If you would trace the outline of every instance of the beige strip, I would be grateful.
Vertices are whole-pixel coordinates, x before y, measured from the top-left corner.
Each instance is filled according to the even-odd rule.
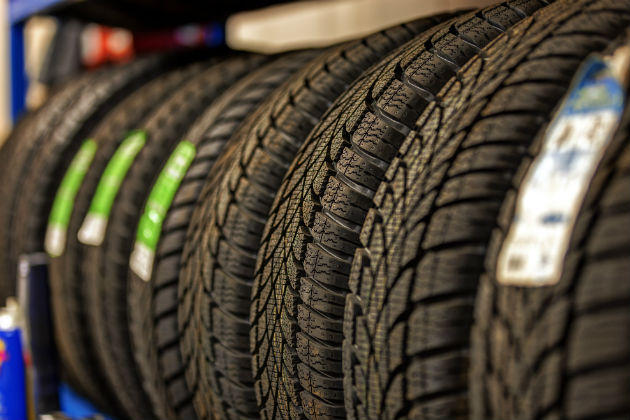
[[[496,3],[498,0],[321,0],[317,1],[304,1],[279,5],[255,11],[245,12],[234,15],[227,22],[226,34],[228,45],[236,49],[267,53],[274,53],[296,49],[312,47],[322,47],[364,36],[382,29],[425,16],[461,9],[473,9]]]

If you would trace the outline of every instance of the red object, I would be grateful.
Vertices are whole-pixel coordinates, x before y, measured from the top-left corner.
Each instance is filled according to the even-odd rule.
[[[134,34],[134,47],[136,51],[142,52],[168,50],[186,47],[192,47],[199,46],[204,44],[204,33],[203,28],[199,25],[189,25],[178,28],[158,31],[144,32],[138,32]]]
[[[128,31],[123,29],[107,27],[93,24],[85,27],[82,39],[83,59],[85,66],[93,68],[103,65],[109,62],[117,62],[129,60],[134,54],[133,41],[133,35]]]

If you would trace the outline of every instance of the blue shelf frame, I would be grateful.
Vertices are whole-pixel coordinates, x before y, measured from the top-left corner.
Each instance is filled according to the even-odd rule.
[[[64,1],[65,0],[9,0],[9,19],[11,24],[15,24],[23,21],[32,15],[40,13]]]
[[[24,111],[26,103],[26,95],[28,87],[28,79],[26,75],[24,45],[24,22],[19,22],[10,25],[10,86],[11,90],[10,94],[11,98],[11,117],[14,123]]]

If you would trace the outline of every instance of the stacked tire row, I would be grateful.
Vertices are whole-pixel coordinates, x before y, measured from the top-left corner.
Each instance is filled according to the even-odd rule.
[[[333,47],[267,56],[226,51],[157,54],[87,73],[55,89],[47,103],[18,124],[0,152],[0,298],[14,295],[20,257],[47,252],[55,334],[63,379],[107,413],[122,419],[219,419],[630,418],[630,170],[628,89],[616,96],[615,117],[585,136],[601,135],[607,140],[582,183],[557,281],[535,287],[501,281],[501,254],[523,216],[519,211],[520,197],[531,184],[529,175],[548,148],[548,137],[592,58],[623,55],[620,82],[628,79],[630,9],[624,0],[511,0],[481,9],[424,18]]]

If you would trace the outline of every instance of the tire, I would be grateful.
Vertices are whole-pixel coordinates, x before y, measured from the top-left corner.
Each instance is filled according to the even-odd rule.
[[[28,112],[19,119],[6,139],[0,145],[0,195],[3,199],[3,203],[0,207],[0,233],[6,228],[6,223],[2,223],[2,217],[5,217],[8,209],[3,206],[8,206],[12,200],[12,193],[6,181],[9,171],[16,171],[18,167],[14,167],[11,162],[15,153],[15,148],[28,137],[35,120],[36,112]],[[6,270],[0,272],[0,301],[0,305],[5,305],[7,298],[17,296],[17,276],[12,277]],[[4,254],[0,261],[0,267],[6,267],[8,264]],[[5,244],[0,240],[0,249]]]
[[[414,123],[424,109],[445,84],[457,83],[457,70],[508,28],[546,4],[539,1],[511,1],[473,13],[469,13],[437,26],[416,37],[376,65],[343,95],[312,132],[293,163],[274,202],[258,253],[252,310],[252,341],[257,393],[263,406],[263,418],[314,418],[323,413],[330,418],[345,418],[342,360],[343,316],[352,256],[359,245],[359,231],[372,202],[374,193],[406,135],[414,130]]]
[[[211,390],[200,404],[210,409],[203,413],[209,418],[258,418],[258,406],[253,388],[253,377],[250,369],[248,312],[254,271],[255,255],[267,212],[287,167],[310,130],[330,105],[362,71],[378,60],[385,54],[437,20],[430,19],[416,24],[395,28],[359,41],[333,48],[316,57],[274,93],[230,140],[225,152],[209,177],[212,181],[205,186],[193,215],[184,252],[180,288],[180,329],[184,331],[183,350],[188,354],[197,348],[205,351],[195,356],[199,365],[199,382]],[[195,371],[188,374],[194,380]]]
[[[36,112],[34,111],[29,111],[22,115],[18,120],[7,137],[0,144],[0,162],[7,163],[9,162],[15,152],[15,148],[19,145],[23,138],[27,136],[33,123],[34,125]],[[0,179],[4,179],[7,171],[13,170],[13,166],[8,164],[4,164],[0,166]],[[55,97],[55,92],[50,95]]]
[[[90,130],[122,99],[163,67],[164,56],[153,56],[133,61],[126,65],[102,70],[81,92],[79,97],[65,113],[59,117],[59,123],[40,142],[30,157],[30,168],[38,168],[38,171],[26,170],[23,176],[13,208],[13,216],[10,220],[12,228],[9,235],[12,246],[9,250],[9,257],[15,262],[20,254],[43,251],[47,220],[57,188],[58,182],[64,174],[71,159]]]
[[[184,138],[196,145],[198,152],[179,186],[164,220],[149,281],[145,281],[131,269],[129,273],[128,306],[131,335],[136,361],[145,382],[152,382],[156,391],[153,404],[160,418],[195,418],[189,399],[185,400],[185,410],[171,403],[178,400],[179,382],[184,376],[184,369],[191,370],[190,362],[182,358],[179,347],[180,343],[177,320],[179,268],[186,232],[197,198],[209,172],[231,134],[235,131],[243,120],[280,84],[315,53],[310,51],[292,54],[276,59],[235,84],[210,106],[188,131]],[[188,380],[188,385],[197,417],[203,417],[197,403],[204,394],[196,380]]]
[[[70,108],[85,87],[95,81],[99,73],[91,72],[73,79],[57,88],[51,95],[47,102],[14,130],[11,135],[2,146],[2,168],[0,172],[0,193],[3,199],[0,209],[0,284],[1,302],[5,301],[7,297],[16,295],[17,273],[18,262],[12,251],[12,232],[15,202],[19,196],[26,174],[31,168],[30,163],[47,133],[55,127],[60,119]]]
[[[390,166],[373,199],[375,207],[370,210],[360,232],[361,248],[354,254],[350,278],[350,293],[346,300],[344,324],[344,386],[349,417],[362,419],[423,418],[489,418],[480,413],[469,414],[468,393],[469,340],[474,311],[474,301],[490,238],[502,216],[499,209],[521,171],[518,166],[530,156],[537,135],[544,131],[551,113],[564,95],[581,60],[591,52],[601,50],[627,27],[629,12],[622,1],[596,1],[556,2],[520,23],[485,49],[483,55],[472,60],[459,72],[458,81],[448,84],[415,122],[415,127]],[[480,361],[474,361],[473,366],[483,366]]]
[[[499,284],[496,280],[496,266],[504,235],[512,221],[515,201],[507,199],[504,204],[505,217],[496,222],[498,228],[489,248],[485,274],[481,279],[472,338],[471,402],[474,418],[549,418],[580,419],[591,418],[626,419],[630,417],[630,318],[630,285],[627,280],[630,267],[628,252],[630,245],[630,198],[628,194],[630,190],[630,108],[626,102],[625,115],[616,136],[611,142],[590,184],[576,221],[558,284],[538,287],[518,287]]]
[[[131,92],[162,71],[171,56],[155,55],[149,57],[137,59],[125,65],[104,69],[95,74],[92,83],[86,84],[70,108],[60,116],[57,125],[43,137],[30,157],[29,168],[23,175],[13,207],[13,216],[10,220],[11,225],[10,236],[12,245],[8,255],[15,262],[21,254],[43,252],[49,217],[53,214],[53,204],[62,179],[81,144],[97,123]],[[94,399],[96,404],[103,407],[109,407],[113,405],[111,401],[107,401],[97,385],[82,371],[73,371],[71,362],[69,371],[64,371],[63,375],[75,385],[78,391]],[[59,290],[55,290],[57,284],[51,283],[52,294],[59,296]]]
[[[140,126],[147,134],[147,142],[135,157],[121,185],[113,203],[102,245],[87,247],[81,270],[88,280],[87,305],[99,352],[99,357],[104,365],[113,368],[107,372],[121,400],[130,401],[124,408],[128,417],[135,419],[153,418],[158,416],[162,404],[168,404],[187,414],[193,412],[189,394],[182,376],[168,385],[174,389],[176,400],[161,402],[154,383],[143,378],[134,358],[134,351],[130,335],[128,305],[127,299],[129,262],[138,222],[151,187],[168,157],[186,131],[204,109],[237,79],[263,61],[263,56],[246,55],[207,63],[199,73],[180,87],[149,116]],[[158,401],[160,406],[153,407],[153,401]]]
[[[95,140],[98,145],[95,155],[76,194],[74,205],[67,228],[66,245],[61,255],[49,259],[49,279],[52,291],[52,306],[56,343],[62,365],[68,381],[76,389],[85,393],[91,389],[97,391],[98,395],[88,395],[92,401],[110,401],[119,403],[100,407],[109,413],[121,417],[123,403],[117,400],[115,390],[116,384],[110,383],[106,372],[109,367],[101,365],[96,353],[97,347],[92,333],[93,329],[88,319],[86,302],[85,278],[80,271],[80,262],[84,257],[84,246],[78,241],[77,234],[90,206],[91,200],[106,165],[121,141],[129,131],[135,128],[165,99],[178,87],[200,70],[200,65],[192,65],[173,70],[164,69],[165,74],[159,76],[140,87],[111,111],[93,130],[87,137]],[[82,385],[85,381],[96,385],[86,389]],[[188,57],[182,57],[182,63],[188,62]]]

